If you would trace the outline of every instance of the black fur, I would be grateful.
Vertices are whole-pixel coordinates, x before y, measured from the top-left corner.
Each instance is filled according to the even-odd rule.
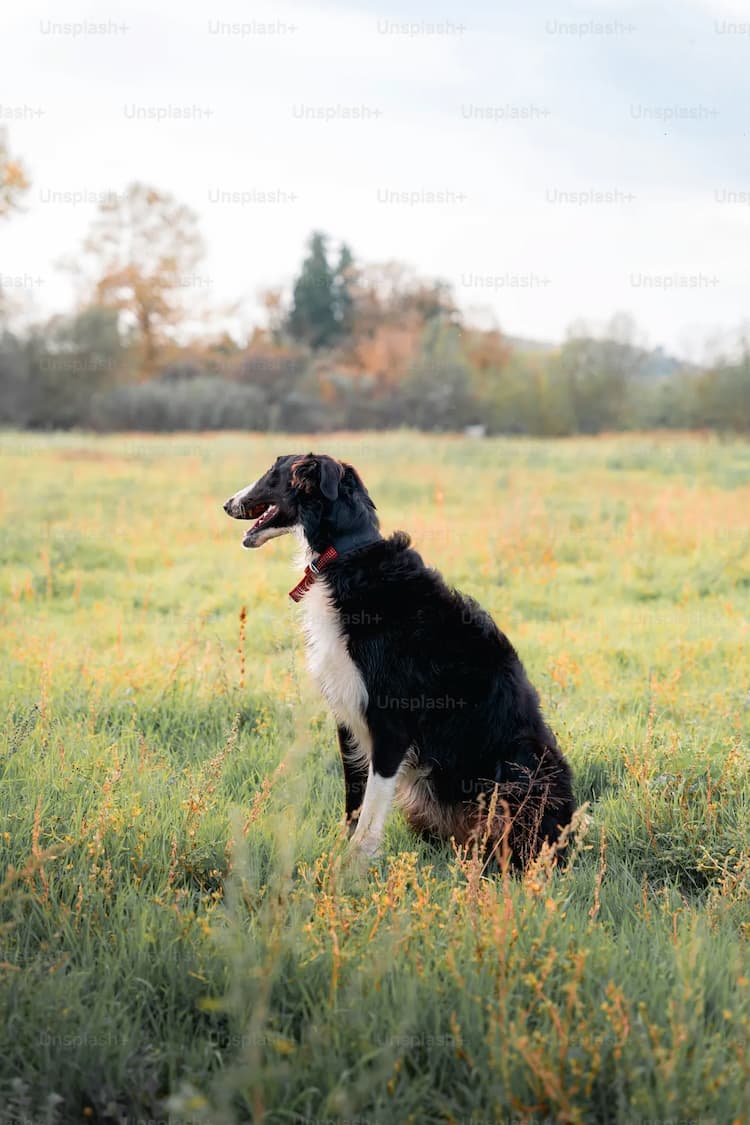
[[[384,539],[380,534],[374,505],[355,470],[330,458],[311,454],[282,458],[255,486],[251,500],[278,504],[284,520],[300,524],[315,555],[333,545],[339,553],[315,581],[326,583],[338,613],[350,655],[360,671],[368,693],[366,720],[372,739],[372,763],[375,773],[392,778],[406,761],[429,771],[428,788],[440,817],[412,810],[409,818],[414,829],[428,836],[453,835],[462,843],[486,835],[497,853],[507,842],[515,865],[522,866],[536,854],[544,841],[554,842],[574,812],[570,769],[542,715],[538,698],[510,641],[476,602],[448,587],[438,572],[426,566],[403,531]],[[366,776],[351,758],[351,732],[342,724],[338,731],[345,775],[347,819],[352,820],[363,799]],[[492,821],[487,820],[494,793],[496,813]]]

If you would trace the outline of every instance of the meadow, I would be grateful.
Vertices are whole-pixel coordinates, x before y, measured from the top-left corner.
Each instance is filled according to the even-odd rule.
[[[648,434],[549,441],[444,437],[412,434],[108,436],[4,434],[0,491],[0,771],[0,1122],[36,1125],[81,1122],[464,1123],[738,1123],[750,1118],[750,444],[698,435]],[[221,511],[224,498],[257,476],[277,454],[313,447],[355,462],[376,500],[385,532],[404,527],[427,560],[488,608],[516,645],[573,767],[584,816],[571,863],[564,873],[541,863],[522,880],[488,874],[475,856],[416,842],[396,814],[388,826],[384,856],[368,868],[352,863],[342,842],[343,792],[333,724],[308,676],[291,601],[293,542],[282,538],[253,553],[240,550],[242,527]]]

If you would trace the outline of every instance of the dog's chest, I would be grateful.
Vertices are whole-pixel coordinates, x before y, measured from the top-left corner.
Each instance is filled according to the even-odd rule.
[[[308,668],[322,691],[338,720],[352,727],[359,726],[367,705],[368,695],[362,675],[349,653],[344,628],[338,611],[332,603],[326,584],[319,579],[305,594],[302,604]]]

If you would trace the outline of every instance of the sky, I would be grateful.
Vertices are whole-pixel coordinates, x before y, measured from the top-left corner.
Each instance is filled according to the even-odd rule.
[[[76,256],[101,197],[138,179],[173,194],[196,211],[208,254],[186,284],[206,311],[206,330],[228,323],[241,335],[263,320],[258,294],[268,286],[290,286],[313,228],[349,243],[359,261],[405,261],[421,275],[447,280],[470,320],[522,337],[556,342],[581,322],[596,332],[618,311],[634,316],[639,342],[697,360],[750,323],[747,282],[750,223],[750,8],[741,0],[653,0],[649,3],[464,2],[383,4],[206,2],[116,4],[29,0],[4,7],[0,20],[0,124],[33,183],[22,212],[0,227],[0,284],[31,317],[67,310],[75,297],[74,282],[59,262]]]

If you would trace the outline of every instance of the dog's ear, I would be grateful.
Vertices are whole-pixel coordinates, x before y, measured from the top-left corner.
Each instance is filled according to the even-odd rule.
[[[344,471],[342,464],[329,456],[316,456],[311,453],[292,464],[291,486],[313,495],[318,489],[323,497],[331,501],[337,498],[340,484]]]
[[[329,457],[322,457],[319,462],[320,468],[320,489],[323,496],[332,501],[338,497],[339,490],[339,486],[344,474],[344,470],[341,463]]]

